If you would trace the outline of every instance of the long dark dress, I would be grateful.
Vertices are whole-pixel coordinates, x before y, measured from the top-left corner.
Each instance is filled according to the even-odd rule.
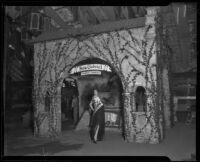
[[[91,122],[90,135],[92,140],[95,141],[102,141],[104,136],[105,130],[105,121],[104,108],[103,104],[100,100],[99,97],[96,96],[92,98],[92,102],[91,100],[94,109],[93,113],[92,111]]]

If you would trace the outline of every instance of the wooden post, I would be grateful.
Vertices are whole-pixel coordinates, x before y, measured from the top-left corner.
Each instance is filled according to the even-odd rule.
[[[131,105],[131,94],[127,92],[126,92],[124,93],[123,94],[124,111],[124,128],[125,140],[128,142],[132,142],[134,141],[134,137],[133,133],[134,135],[133,124],[132,125],[133,120],[131,114],[132,114]]]
[[[8,47],[8,42],[7,44],[8,37],[7,39],[8,35],[8,28],[7,30],[8,26],[8,23],[6,15],[5,14],[4,27],[4,31],[5,29],[4,34],[4,55],[3,70],[3,102],[4,112],[6,109],[6,87],[7,89],[6,85],[7,87],[6,81],[7,83],[7,57],[8,49],[7,51]]]
[[[169,77],[167,67],[164,67],[162,71],[162,75],[163,91],[164,97],[163,95],[164,109],[165,124],[166,128],[170,128],[171,126],[171,115],[172,115],[170,107],[170,96],[169,81]]]

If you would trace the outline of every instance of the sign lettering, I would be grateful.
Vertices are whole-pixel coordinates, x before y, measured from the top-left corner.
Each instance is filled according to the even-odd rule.
[[[84,71],[86,72],[81,72],[81,75],[101,75],[101,71]]]
[[[99,71],[104,71],[111,72],[111,68],[107,65],[101,64],[87,64],[85,65],[77,66],[71,69],[70,74],[72,74],[80,72],[89,71],[94,71],[92,70],[96,71],[94,70]]]

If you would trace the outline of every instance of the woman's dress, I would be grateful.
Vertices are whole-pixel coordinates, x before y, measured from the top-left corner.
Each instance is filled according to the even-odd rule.
[[[91,127],[90,131],[91,139],[95,141],[99,141],[103,140],[103,138],[105,130],[105,120],[104,109],[103,104],[98,96],[94,96],[91,101],[92,105],[93,105],[94,111],[92,112],[91,121]]]

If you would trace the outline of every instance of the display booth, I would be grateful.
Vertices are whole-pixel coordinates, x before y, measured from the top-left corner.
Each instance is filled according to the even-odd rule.
[[[159,68],[158,64],[159,60],[159,43],[156,38],[156,18],[158,7],[147,7],[147,16],[118,22],[110,22],[79,29],[70,29],[66,31],[62,31],[49,35],[45,34],[40,36],[34,40],[34,93],[35,134],[41,136],[56,137],[62,134],[62,111],[66,116],[70,113],[67,108],[65,113],[62,109],[62,98],[66,84],[67,78],[72,78],[76,84],[74,90],[71,86],[71,92],[65,95],[69,99],[74,92],[78,99],[78,116],[75,122],[77,125],[86,110],[88,111],[92,90],[95,86],[99,91],[99,95],[105,106],[105,119],[106,127],[120,128],[122,131],[122,136],[128,142],[151,143],[159,143],[163,138],[163,119],[161,101],[163,99],[160,91]],[[46,93],[51,99],[48,109],[45,109],[45,97]]]

